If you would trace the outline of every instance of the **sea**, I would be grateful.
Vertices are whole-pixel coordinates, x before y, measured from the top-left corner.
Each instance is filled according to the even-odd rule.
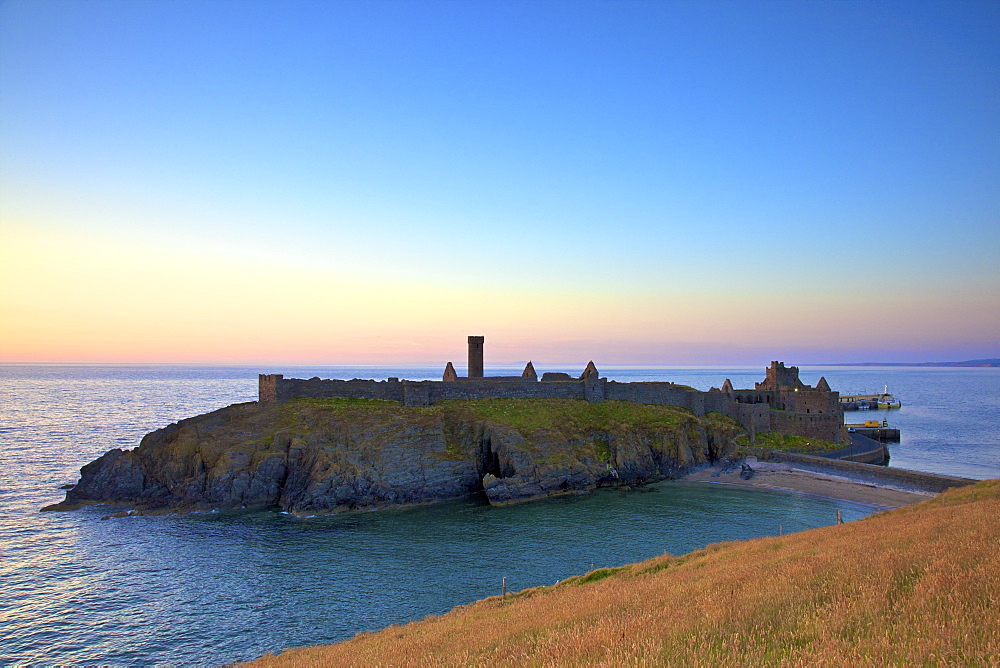
[[[633,492],[610,490],[496,508],[472,499],[406,509],[298,517],[275,512],[207,513],[103,519],[116,509],[95,506],[69,512],[39,512],[42,507],[63,499],[62,487],[77,482],[80,467],[113,448],[135,448],[145,433],[190,416],[256,398],[257,373],[284,373],[287,377],[439,379],[441,368],[40,365],[0,365],[0,664],[172,665],[219,664],[252,659],[284,648],[345,640],[357,633],[424,618],[500,592],[504,577],[509,591],[547,584],[600,567],[617,566],[667,553],[680,555],[716,542],[787,533],[835,523],[837,510],[850,522],[877,511],[873,506],[805,495],[690,482],[663,482]],[[841,393],[874,393],[887,386],[902,402],[902,409],[854,416],[884,419],[903,433],[900,443],[890,445],[891,466],[980,479],[1000,477],[1000,368],[800,367],[803,381],[812,385],[823,375]],[[618,381],[667,380],[706,390],[730,378],[737,389],[763,379],[763,368],[632,368],[601,368],[602,375]],[[486,375],[518,374],[520,369],[493,368]]]

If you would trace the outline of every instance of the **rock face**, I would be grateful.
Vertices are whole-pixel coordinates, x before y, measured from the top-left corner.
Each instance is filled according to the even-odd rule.
[[[139,509],[280,509],[300,514],[415,504],[484,493],[491,503],[505,503],[614,485],[632,485],[682,474],[702,464],[724,458],[733,450],[738,424],[719,415],[701,419],[682,409],[611,402],[597,404],[568,400],[500,400],[448,402],[428,408],[407,408],[390,401],[336,400],[296,400],[279,404],[239,404],[185,420],[148,434],[136,450],[112,450],[81,469],[81,481],[67,492],[65,501],[46,509],[65,510],[91,503],[127,504]]]

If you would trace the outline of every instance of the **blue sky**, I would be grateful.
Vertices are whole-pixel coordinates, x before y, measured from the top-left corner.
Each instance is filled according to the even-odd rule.
[[[0,4],[0,261],[0,343],[7,359],[29,361],[435,362],[462,348],[465,334],[481,333],[497,344],[495,362],[525,360],[532,351],[619,363],[726,363],[932,360],[998,356],[1000,273],[1000,4],[993,2],[48,2]]]

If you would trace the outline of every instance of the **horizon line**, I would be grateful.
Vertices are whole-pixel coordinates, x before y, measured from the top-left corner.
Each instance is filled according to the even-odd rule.
[[[142,361],[0,361],[0,366],[175,366],[202,367],[234,367],[251,368],[255,367],[362,368],[426,368],[445,367],[448,362],[371,363],[289,362],[205,362],[171,361],[158,362]],[[991,368],[1000,367],[1000,358],[982,358],[970,360],[934,362],[813,362],[785,363],[792,366],[809,367],[856,367],[860,366],[883,367],[941,367],[965,365],[969,368]],[[702,364],[640,363],[616,364],[599,364],[595,361],[596,366],[615,369],[638,368],[758,368],[762,363]],[[483,365],[487,368],[508,368],[526,365],[530,361],[533,365],[535,360],[518,360]],[[586,367],[587,362],[540,362],[536,365]],[[468,367],[453,364],[457,370]]]

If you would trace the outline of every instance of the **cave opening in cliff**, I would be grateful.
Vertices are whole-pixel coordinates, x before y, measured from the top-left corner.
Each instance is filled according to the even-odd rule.
[[[492,449],[491,441],[489,436],[485,436],[480,443],[480,460],[481,478],[489,473],[498,478],[504,477],[501,467],[499,454]]]

